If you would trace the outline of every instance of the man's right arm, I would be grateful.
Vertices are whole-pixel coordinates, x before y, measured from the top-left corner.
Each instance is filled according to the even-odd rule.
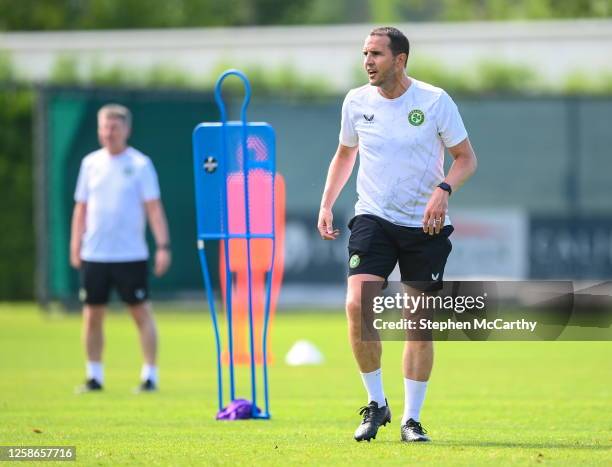
[[[335,240],[339,233],[339,230],[333,230],[333,219],[332,208],[339,194],[351,175],[355,163],[358,150],[358,146],[350,147],[339,144],[338,148],[330,164],[321,203],[318,221],[318,229],[322,238],[326,240]]]
[[[70,249],[70,264],[76,269],[80,268],[81,264],[80,252],[82,237],[85,231],[85,227],[86,203],[82,202],[76,202],[74,207],[72,219]]]

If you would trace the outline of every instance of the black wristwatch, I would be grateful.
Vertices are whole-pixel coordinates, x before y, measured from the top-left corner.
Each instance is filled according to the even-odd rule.
[[[437,187],[447,192],[448,192],[449,196],[452,195],[452,188],[449,184],[445,182],[441,182],[441,183],[437,185]]]
[[[170,243],[164,243],[166,244],[161,244],[156,246],[156,249],[159,250],[170,250]]]

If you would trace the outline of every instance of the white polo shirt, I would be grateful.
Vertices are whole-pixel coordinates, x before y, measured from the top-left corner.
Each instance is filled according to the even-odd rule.
[[[134,148],[129,147],[120,155],[112,155],[104,148],[91,153],[84,158],[81,165],[74,198],[76,202],[87,203],[85,229],[81,249],[81,259],[86,261],[105,262],[117,262],[146,260],[149,255],[145,238],[146,220],[144,202],[161,198],[156,171],[150,159]]]
[[[444,147],[454,147],[468,136],[456,105],[444,90],[411,78],[412,83],[404,93],[393,100],[382,97],[376,87],[369,84],[349,91],[343,103],[341,128],[339,138],[340,144],[350,147],[359,146],[360,161],[357,182],[358,200],[355,207],[355,214],[373,214],[398,225],[421,228],[425,208],[434,189],[444,178]],[[450,218],[446,216],[445,225],[450,224]]]

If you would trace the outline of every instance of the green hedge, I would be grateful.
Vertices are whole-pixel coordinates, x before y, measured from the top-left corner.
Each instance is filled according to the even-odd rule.
[[[6,85],[0,88],[0,189],[2,228],[0,239],[0,300],[32,299],[34,295],[34,283],[35,245],[33,223],[33,151],[32,147],[33,91],[15,86]]]

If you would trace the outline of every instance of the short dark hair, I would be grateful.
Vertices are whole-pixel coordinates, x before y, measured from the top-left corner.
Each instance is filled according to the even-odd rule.
[[[386,36],[389,38],[390,42],[389,46],[391,50],[393,55],[396,56],[401,53],[405,53],[408,57],[410,48],[409,40],[401,31],[396,28],[392,27],[377,27],[370,32],[369,36],[375,35]]]

